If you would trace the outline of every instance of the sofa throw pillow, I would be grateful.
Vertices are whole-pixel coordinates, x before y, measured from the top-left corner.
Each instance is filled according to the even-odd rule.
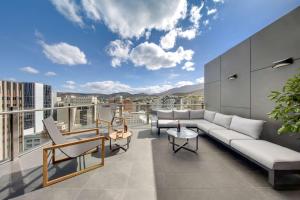
[[[190,110],[190,119],[203,119],[204,117],[204,110]]]
[[[228,129],[229,128],[231,123],[232,117],[231,115],[225,115],[220,113],[216,113],[215,117],[213,121],[216,124],[224,127]]]
[[[171,110],[158,110],[157,113],[157,118],[160,119],[173,119],[173,111]]]
[[[190,117],[190,111],[188,110],[175,110],[173,111],[174,117],[174,119],[184,119],[188,120]]]
[[[204,119],[210,122],[213,122],[216,112],[205,110],[204,113]]]
[[[244,118],[237,116],[233,116],[232,119],[230,126],[230,130],[231,129],[249,136],[258,140],[263,129],[263,124],[264,126],[265,121],[261,120],[256,120]]]

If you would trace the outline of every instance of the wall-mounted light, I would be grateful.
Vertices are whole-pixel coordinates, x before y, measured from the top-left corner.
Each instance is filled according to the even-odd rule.
[[[226,79],[230,80],[234,80],[238,78],[238,75],[236,74],[234,74],[230,76]]]
[[[273,64],[272,68],[276,69],[277,68],[293,64],[294,63],[294,59],[291,57],[281,60],[273,62]]]

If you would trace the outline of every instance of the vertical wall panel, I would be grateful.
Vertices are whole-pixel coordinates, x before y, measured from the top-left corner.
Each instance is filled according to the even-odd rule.
[[[205,107],[207,110],[211,110],[220,112],[220,81],[216,81],[218,82],[209,83],[205,83],[204,92],[205,103]]]
[[[204,69],[205,79],[205,83],[208,83],[218,81],[220,80],[220,57],[218,57],[216,58],[210,62],[205,65],[205,71]]]
[[[250,40],[248,39],[231,49],[221,56],[221,106],[225,106],[245,108],[250,109]],[[233,80],[229,80],[228,77],[234,74],[237,74],[237,79]]]

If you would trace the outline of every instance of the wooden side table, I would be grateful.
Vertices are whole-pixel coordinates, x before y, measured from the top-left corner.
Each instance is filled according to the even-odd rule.
[[[127,132],[121,131],[115,131],[109,134],[110,144],[110,150],[113,151],[120,149],[125,150],[123,151],[127,151],[129,148],[129,144],[131,139],[132,133],[131,131],[125,131]],[[112,146],[112,140],[116,141],[117,140],[122,140],[125,139],[127,140],[126,144],[122,145],[116,143],[114,144],[118,147],[113,149]]]

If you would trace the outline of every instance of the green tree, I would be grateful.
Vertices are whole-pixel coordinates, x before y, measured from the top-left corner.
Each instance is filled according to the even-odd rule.
[[[282,122],[282,126],[281,127],[278,131],[279,134],[288,133],[300,133],[300,73],[294,76],[287,81],[282,89],[282,91],[272,91],[270,95],[269,94],[269,99],[273,101],[275,104],[275,108],[269,113],[268,114],[269,117],[276,120],[280,120]]]

